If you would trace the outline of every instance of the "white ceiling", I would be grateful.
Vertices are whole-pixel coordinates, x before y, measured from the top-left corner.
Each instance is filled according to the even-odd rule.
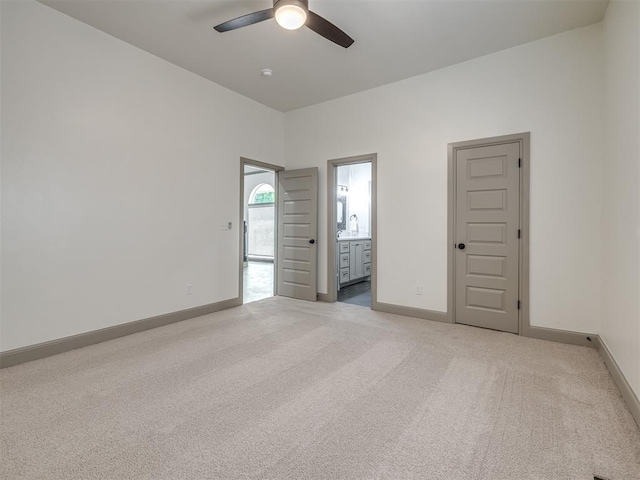
[[[284,30],[271,20],[226,33],[218,33],[211,28],[218,23],[272,6],[271,0],[40,0],[41,2],[127,42],[279,111],[289,111],[403,79],[602,20],[608,2],[603,0],[310,0],[310,8],[348,33],[356,41],[348,50],[339,47],[306,28],[295,31]],[[271,68],[275,74],[268,80],[259,75],[263,68]]]

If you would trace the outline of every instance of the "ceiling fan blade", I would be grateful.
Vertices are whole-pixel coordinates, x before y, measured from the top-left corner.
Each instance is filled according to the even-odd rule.
[[[244,27],[264,21],[273,18],[274,14],[273,8],[263,10],[251,13],[228,21],[215,26],[214,29],[220,33]]]
[[[333,24],[317,14],[309,10],[307,20],[305,25],[312,30],[320,35],[342,47],[347,48],[354,43],[353,39],[343,31]]]

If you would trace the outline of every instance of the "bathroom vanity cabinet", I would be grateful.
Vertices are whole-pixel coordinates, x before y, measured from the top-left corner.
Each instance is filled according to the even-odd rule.
[[[340,286],[365,280],[371,275],[371,239],[368,237],[360,238],[347,238],[339,240],[337,250],[338,260],[337,258],[339,277],[339,282]]]

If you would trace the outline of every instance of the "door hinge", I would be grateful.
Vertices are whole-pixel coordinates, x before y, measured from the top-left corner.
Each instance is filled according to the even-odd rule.
[[[518,299],[517,305],[517,309],[520,310],[521,305],[521,301],[519,300]]]
[[[522,238],[521,237],[521,231],[522,230],[518,229],[518,239]]]
[[[521,168],[521,158],[519,158],[518,163],[518,167]]]

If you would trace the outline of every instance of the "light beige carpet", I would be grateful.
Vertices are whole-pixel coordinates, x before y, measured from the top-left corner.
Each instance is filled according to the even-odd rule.
[[[590,479],[596,474],[615,480],[640,479],[640,433],[596,350],[547,342],[464,326],[442,324],[379,313],[354,305],[311,303],[275,297],[244,306],[96,345],[1,371],[1,479],[255,479]]]

